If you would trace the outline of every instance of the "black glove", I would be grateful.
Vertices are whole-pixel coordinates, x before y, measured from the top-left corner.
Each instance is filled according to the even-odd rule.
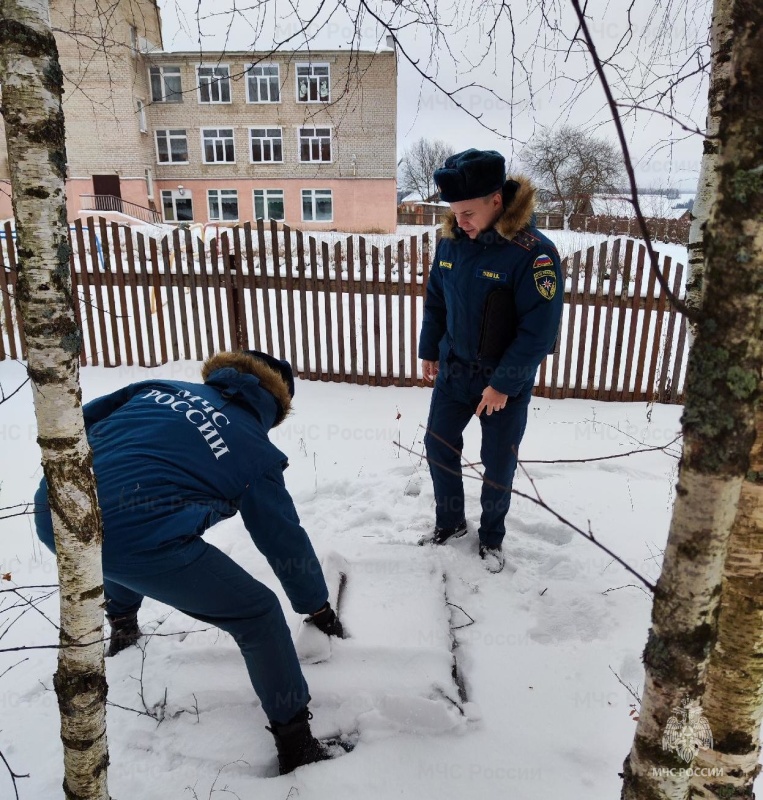
[[[343,629],[342,625],[336,614],[328,602],[322,608],[308,617],[305,622],[309,624],[313,624],[321,631],[330,636],[335,636],[338,638],[344,638]]]
[[[111,630],[111,634],[108,648],[106,653],[106,657],[111,657],[137,642],[141,635],[137,620],[137,613],[133,613],[121,616],[113,616],[107,615]]]

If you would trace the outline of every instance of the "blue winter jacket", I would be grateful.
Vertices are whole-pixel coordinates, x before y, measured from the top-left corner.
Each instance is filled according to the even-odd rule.
[[[327,595],[319,564],[284,483],[283,472],[288,458],[268,440],[268,433],[279,410],[274,396],[263,388],[258,377],[227,367],[212,372],[204,384],[158,380],[138,382],[84,405],[85,424],[93,458],[104,531],[103,552],[104,572],[117,574],[146,569],[160,571],[177,565],[189,549],[182,546],[189,537],[199,536],[216,523],[239,512],[253,540],[276,572],[297,611],[309,614],[324,603]],[[36,514],[38,534],[52,547],[50,514]],[[47,491],[44,479],[35,499],[38,509],[47,504]]]
[[[496,390],[513,397],[534,380],[537,369],[544,357],[553,350],[562,312],[564,288],[558,253],[550,240],[529,224],[532,217],[534,190],[526,179],[517,178],[520,186],[512,202],[506,208],[494,227],[472,240],[456,226],[454,214],[448,215],[434,258],[427,287],[423,321],[419,344],[419,358],[432,361],[440,359],[440,371],[446,374],[452,360],[488,368],[491,375],[489,383]],[[510,298],[512,337],[500,357],[486,357],[481,346],[486,337],[485,312],[488,299],[496,290],[506,292]]]

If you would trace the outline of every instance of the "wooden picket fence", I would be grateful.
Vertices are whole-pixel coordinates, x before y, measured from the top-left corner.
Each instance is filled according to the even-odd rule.
[[[90,217],[72,225],[70,263],[77,321],[82,332],[81,364],[149,367],[180,360],[201,360],[220,349],[263,349],[290,360],[302,378],[384,386],[423,386],[417,347],[425,291],[434,251],[427,232],[381,248],[356,235],[327,241],[263,221],[227,231],[206,243],[181,228],[159,241],[114,223]],[[676,312],[645,262],[645,247],[620,239],[577,253],[563,264],[566,273],[565,310],[554,350],[540,366],[535,392],[543,397],[681,403],[687,344],[686,320]],[[12,232],[7,224],[0,254],[0,359],[26,357],[24,332],[13,306],[17,260]],[[681,294],[683,267],[664,257],[660,269],[677,297]]]

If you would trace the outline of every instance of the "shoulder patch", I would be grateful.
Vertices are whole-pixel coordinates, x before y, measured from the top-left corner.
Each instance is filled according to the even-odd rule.
[[[439,267],[443,269],[452,269],[453,263],[448,261],[440,260],[439,261]]]
[[[552,269],[539,269],[533,273],[533,278],[537,289],[541,296],[550,301],[555,295],[557,287],[557,280],[555,271]]]
[[[540,242],[540,240],[526,229],[521,229],[514,237],[511,242],[518,245],[527,251],[534,249]]]
[[[535,260],[533,264],[533,269],[548,269],[553,267],[553,260],[547,255],[543,254],[538,256]]]

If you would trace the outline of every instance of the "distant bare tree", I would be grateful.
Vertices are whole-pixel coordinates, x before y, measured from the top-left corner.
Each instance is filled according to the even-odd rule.
[[[578,211],[582,200],[596,193],[614,191],[623,176],[623,159],[621,151],[615,143],[592,135],[578,128],[563,126],[555,129],[544,129],[521,151],[520,158],[541,188],[551,193],[559,203],[566,223],[570,215]]]
[[[436,191],[433,176],[434,170],[441,166],[447,157],[454,154],[454,148],[441,140],[430,140],[420,137],[405,153],[401,161],[401,188],[407,192],[418,192],[423,200],[428,200]]]

